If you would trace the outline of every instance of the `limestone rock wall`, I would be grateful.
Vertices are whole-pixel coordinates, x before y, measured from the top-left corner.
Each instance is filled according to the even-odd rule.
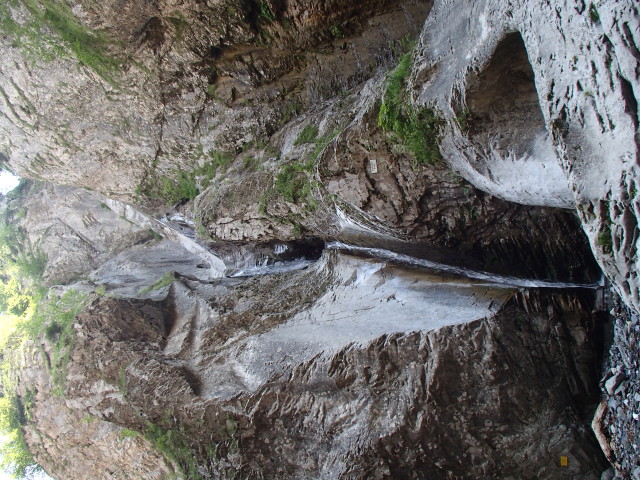
[[[362,82],[392,61],[403,37],[417,35],[430,2],[373,0],[356,4],[342,1],[281,3],[224,1],[215,3],[190,1],[177,6],[172,1],[141,4],[137,2],[74,2],[72,11],[82,28],[103,32],[108,40],[102,47],[104,58],[95,70],[77,62],[72,52],[52,56],[26,50],[10,34],[2,35],[1,100],[3,115],[0,119],[2,160],[22,176],[93,189],[114,198],[145,200],[154,195],[155,178],[177,178],[178,170],[191,171],[206,161],[208,152],[238,152],[266,139],[296,115]],[[28,23],[29,11],[18,4],[7,6],[16,22]],[[44,27],[41,35],[55,45],[65,42]],[[108,69],[111,59],[117,59],[121,66]]]
[[[637,5],[626,1],[510,2],[479,1],[475,2],[437,2],[423,29],[413,80],[415,99],[418,104],[435,106],[449,121],[441,143],[441,149],[448,162],[468,180],[483,190],[518,203],[576,207],[597,259],[626,302],[638,310],[637,254],[638,230],[637,182],[639,157],[637,100],[640,96],[639,72],[640,16]]]
[[[25,234],[24,244],[32,250],[32,254],[40,252],[46,256],[43,275],[45,282],[50,285],[70,283],[87,274],[112,257],[134,244],[153,240],[153,233],[150,229],[133,224],[114,212],[95,194],[75,187],[59,186],[41,183],[28,185],[19,196],[12,200],[7,199],[6,212],[8,222],[12,223]]]
[[[63,398],[51,397],[45,362],[52,346],[46,343],[29,358],[32,365],[22,376],[36,385],[34,413],[40,425],[57,425],[39,435],[28,433],[38,461],[56,474],[76,478],[104,478],[104,465],[115,454],[99,446],[110,445],[124,456],[109,469],[119,478],[156,478],[156,472],[174,468],[188,478],[214,478],[264,476],[275,478],[474,478],[497,475],[501,478],[564,478],[597,479],[606,465],[588,425],[597,396],[597,358],[593,347],[597,337],[589,297],[526,291],[488,307],[496,312],[483,319],[437,329],[404,327],[395,321],[387,322],[387,333],[365,341],[326,344],[328,334],[312,336],[292,349],[293,336],[278,334],[282,345],[273,358],[260,357],[240,368],[239,364],[224,374],[220,366],[229,365],[256,340],[295,327],[296,316],[320,307],[346,287],[368,296],[366,285],[380,284],[380,278],[361,279],[343,288],[333,282],[332,266],[342,270],[335,256],[319,270],[248,280],[221,280],[206,284],[191,281],[175,282],[162,302],[102,298],[95,301],[75,322],[76,342],[71,358]],[[150,424],[175,432],[172,445],[184,450],[173,466],[151,465],[153,456],[127,464],[128,455],[142,444],[142,439],[116,439],[120,427],[148,433]],[[82,470],[56,463],[60,449],[92,442],[98,429],[104,433],[95,449],[71,447],[72,459],[87,460]],[[396,290],[397,299],[388,301],[397,311],[438,299],[431,290],[411,301],[404,290]],[[560,467],[559,456],[569,456],[569,467]],[[250,302],[271,306],[266,311],[250,307]],[[321,353],[308,349],[315,341],[323,345]]]

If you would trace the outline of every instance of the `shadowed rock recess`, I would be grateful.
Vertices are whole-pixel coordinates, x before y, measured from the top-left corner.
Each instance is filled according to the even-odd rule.
[[[57,479],[531,479],[640,479],[638,217],[640,58],[640,11],[633,1],[375,0],[154,1],[16,0],[0,6],[0,161],[24,180],[17,190],[1,198],[3,265],[38,265],[37,279],[21,278],[23,291],[37,292],[39,311],[23,338],[13,337],[2,358],[11,369],[3,383],[3,398],[12,398],[17,422],[35,462]]]

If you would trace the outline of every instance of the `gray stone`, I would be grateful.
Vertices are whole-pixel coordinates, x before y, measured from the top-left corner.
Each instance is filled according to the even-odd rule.
[[[625,374],[621,372],[618,372],[615,374],[605,382],[605,389],[609,395],[613,395],[615,391],[626,378],[627,378]]]
[[[616,389],[615,387],[614,395],[624,395],[627,389],[629,382],[627,381],[623,381]],[[628,399],[624,399],[623,404],[628,405],[629,404]]]
[[[570,2],[480,0],[472,3],[463,0],[435,1],[422,34],[412,82],[417,105],[436,108],[448,121],[441,143],[442,153],[452,167],[476,186],[495,195],[524,204],[549,205],[577,208],[597,259],[625,302],[637,311],[640,307],[636,236],[640,211],[633,199],[640,176],[637,161],[640,151],[637,137],[640,57],[636,46],[640,44],[640,16],[636,2],[606,0],[595,3],[580,2],[581,8]]]
[[[611,480],[613,479],[615,475],[615,471],[613,468],[609,468],[602,473],[600,477],[600,480]]]

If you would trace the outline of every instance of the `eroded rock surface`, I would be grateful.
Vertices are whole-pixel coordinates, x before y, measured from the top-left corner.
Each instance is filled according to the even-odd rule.
[[[13,224],[26,235],[23,241],[26,248],[31,249],[32,253],[40,252],[45,255],[44,280],[50,285],[71,283],[132,245],[153,240],[153,231],[143,226],[136,225],[119,216],[94,194],[74,187],[41,184],[24,186],[22,193],[15,199],[7,199],[5,214],[8,222]]]
[[[103,54],[118,59],[119,67],[105,72],[67,55],[34,59],[9,33],[0,38],[0,159],[23,176],[51,181],[8,207],[30,241],[48,255],[44,278],[50,284],[71,284],[86,292],[99,285],[110,297],[97,298],[73,325],[77,336],[65,383],[50,372],[56,335],[27,350],[19,388],[22,398],[32,398],[34,425],[25,430],[39,462],[60,478],[161,478],[173,472],[186,478],[467,478],[596,479],[607,466],[589,426],[598,398],[600,336],[590,292],[518,290],[326,250],[318,263],[305,258],[294,271],[250,278],[224,278],[225,273],[245,274],[263,251],[302,239],[320,250],[324,240],[338,240],[364,246],[407,249],[419,256],[492,273],[558,281],[595,282],[599,276],[581,226],[598,261],[628,305],[638,310],[637,243],[639,12],[631,1],[447,1],[199,2],[75,2],[72,13],[82,26],[107,33]],[[430,107],[438,118],[441,164],[419,165],[398,136],[380,129],[378,115],[390,68],[419,35],[403,97],[413,108]],[[28,10],[13,2],[8,9],[17,22],[28,22]],[[175,452],[154,452],[169,435]],[[184,231],[169,227],[170,217],[184,219]],[[606,455],[621,450],[614,436]]]
[[[422,33],[413,84],[417,103],[435,106],[449,120],[441,144],[443,154],[453,168],[479,188],[515,202],[535,205],[576,206],[596,257],[626,302],[637,310],[639,286],[637,279],[638,217],[637,188],[639,148],[638,137],[638,99],[640,95],[640,15],[637,5],[624,1],[578,2],[513,2],[509,4],[484,0],[470,5],[465,2],[436,2]]]
[[[208,152],[238,153],[273,134],[296,115],[362,82],[392,62],[403,38],[418,34],[431,2],[375,0],[355,3],[341,0],[321,3],[304,1],[282,4],[226,1],[213,3],[190,1],[177,6],[171,0],[139,5],[134,2],[76,2],[72,10],[82,27],[104,31],[112,40],[104,46],[104,57],[93,70],[64,55],[49,62],[26,50],[9,34],[2,36],[2,104],[1,131],[5,134],[0,147],[3,156],[17,173],[32,178],[45,178],[56,183],[90,188],[110,196],[131,200],[141,193],[154,195],[158,178],[177,176],[179,170],[191,171],[206,161]],[[29,12],[18,4],[7,7],[18,22],[28,22]],[[122,68],[107,68],[114,57],[122,61]],[[64,43],[54,35],[50,43]]]
[[[435,305],[462,316],[459,306],[437,293],[447,284],[430,286],[410,271],[383,276],[333,282],[354,267],[333,253],[322,268],[278,276],[216,281],[212,285],[189,281],[175,282],[162,302],[100,298],[79,316],[74,327],[77,335],[62,399],[52,398],[44,361],[52,346],[46,343],[29,357],[30,368],[22,373],[25,384],[35,385],[34,417],[40,426],[57,422],[59,408],[70,425],[89,415],[102,428],[115,433],[119,426],[145,432],[151,423],[179,433],[202,476],[261,475],[277,478],[475,478],[494,475],[503,478],[596,478],[606,465],[588,425],[597,397],[598,362],[593,343],[596,339],[588,295],[503,291],[498,297],[483,287],[459,285],[477,300],[462,324],[445,326],[408,324],[403,315],[420,306],[448,324],[461,320],[436,312]],[[367,305],[385,304],[386,327],[370,333],[368,323],[354,325],[348,316],[316,315],[332,303],[339,308],[345,287],[368,299]],[[44,453],[63,448],[70,434],[47,433],[46,427],[40,435],[30,436],[40,462],[54,472],[68,472]],[[266,338],[278,338],[281,346],[241,367],[235,359],[251,355],[249,345],[266,345]],[[312,320],[306,331],[331,321],[326,333],[295,336],[295,328],[305,318]],[[157,478],[139,463],[117,466],[121,479],[140,471],[144,478]],[[74,472],[74,478],[106,478],[100,463]],[[397,298],[377,298],[386,276]],[[93,423],[74,432],[78,436],[94,434]],[[362,332],[355,336],[337,327],[341,323]],[[415,287],[397,287],[404,274]],[[569,456],[569,467],[559,467],[560,456]],[[189,469],[184,457],[178,457],[181,469]],[[237,366],[222,375],[223,368],[232,362]],[[417,287],[421,293],[411,298],[407,295]],[[135,440],[120,440],[123,449]],[[252,304],[270,305],[268,309],[256,309]]]

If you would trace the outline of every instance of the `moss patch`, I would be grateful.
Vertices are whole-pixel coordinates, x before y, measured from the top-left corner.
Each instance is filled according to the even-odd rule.
[[[413,157],[415,167],[419,164],[427,164],[431,165],[441,162],[442,158],[439,149],[439,139],[441,130],[444,125],[443,119],[437,115],[435,111],[427,107],[416,109],[409,101],[405,92],[406,81],[411,69],[411,52],[401,55],[398,65],[387,77],[387,87],[380,106],[378,117],[378,125],[382,130],[394,133],[407,150]]]
[[[107,48],[113,44],[104,34],[90,30],[80,23],[66,3],[53,0],[11,0],[0,5],[0,31],[11,38],[16,46],[20,48],[29,56],[48,61],[66,56],[70,53],[81,64],[89,68],[109,83],[115,86],[115,75],[120,69],[123,62],[107,53]],[[21,8],[29,13],[27,22],[15,20],[15,11]]]

